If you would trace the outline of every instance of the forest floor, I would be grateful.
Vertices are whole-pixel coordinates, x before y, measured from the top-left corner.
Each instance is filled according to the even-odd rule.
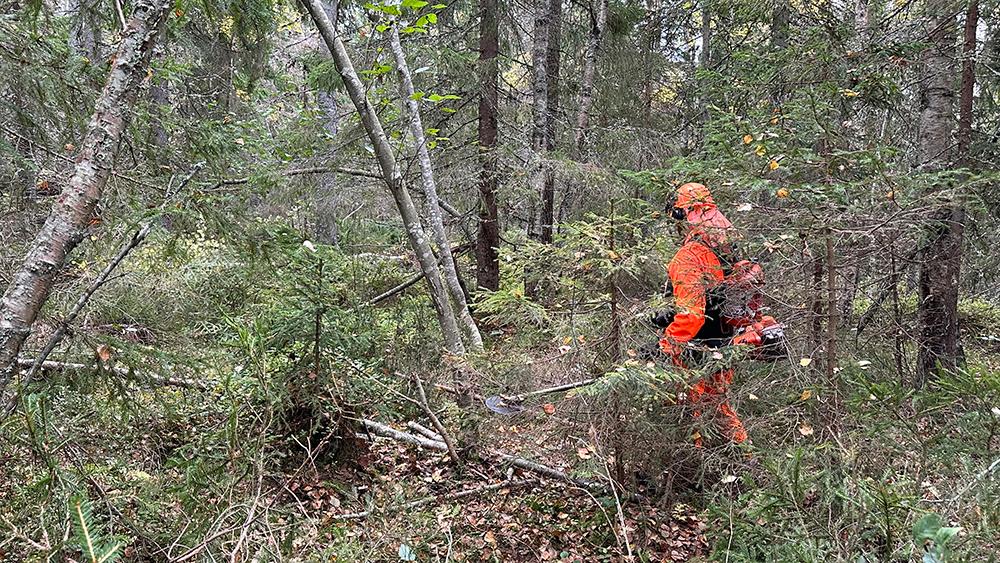
[[[622,503],[596,496],[584,488],[484,460],[468,463],[458,471],[445,454],[382,438],[373,439],[355,467],[325,474],[321,469],[289,484],[287,503],[298,504],[303,512],[327,512],[316,532],[344,547],[334,560],[573,561],[619,561],[632,554],[639,561],[693,561],[707,553],[706,523],[692,506],[680,503],[662,507],[645,498]],[[511,427],[497,426],[509,435]],[[459,499],[452,495],[473,492]]]

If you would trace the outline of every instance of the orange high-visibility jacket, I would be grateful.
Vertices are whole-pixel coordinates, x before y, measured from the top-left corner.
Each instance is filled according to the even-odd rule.
[[[663,339],[679,344],[688,342],[695,338],[705,324],[708,293],[724,281],[724,270],[717,255],[703,242],[697,239],[688,239],[667,266],[673,289],[676,311],[672,322],[664,331]]]

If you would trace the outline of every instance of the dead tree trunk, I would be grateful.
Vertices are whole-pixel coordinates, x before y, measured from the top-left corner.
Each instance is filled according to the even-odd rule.
[[[929,219],[926,250],[923,254],[919,273],[918,336],[918,358],[915,384],[919,387],[933,377],[939,367],[947,370],[957,368],[960,353],[957,309],[964,224],[964,207],[951,196],[943,195]],[[942,170],[952,165],[954,157],[952,135],[955,126],[954,105],[955,91],[954,60],[957,23],[951,0],[928,0],[925,6],[928,17],[928,37],[930,45],[921,56],[920,109],[918,147],[918,163],[921,171],[930,172]],[[935,185],[931,192],[937,192],[943,187]]]
[[[601,45],[607,20],[608,0],[596,0],[596,9],[591,10],[591,29],[587,44],[580,93],[579,110],[577,116],[577,127],[574,140],[575,158],[585,163],[588,159],[588,140],[590,111],[592,107],[594,98],[594,86]]]
[[[498,186],[496,150],[498,134],[498,65],[499,37],[497,0],[481,0],[480,8],[481,12],[479,47],[480,75],[480,96],[478,110],[478,137],[481,165],[479,180],[480,197],[478,231],[476,246],[477,281],[478,287],[494,291],[498,290],[500,281],[498,248],[500,243],[496,194]]]
[[[477,351],[483,350],[483,341],[477,325],[471,315],[465,295],[458,278],[457,267],[443,222],[437,194],[437,189],[424,131],[410,71],[401,44],[398,28],[392,25],[389,30],[390,43],[400,79],[403,100],[410,114],[410,129],[413,137],[427,204],[427,213],[433,235],[441,258],[442,276],[452,300],[453,309],[457,311],[458,320],[471,348]]]
[[[140,0],[125,31],[105,86],[97,101],[70,180],[57,200],[19,270],[15,274],[0,303],[0,390],[9,382],[17,368],[17,356],[42,306],[47,299],[55,277],[62,268],[68,255],[83,238],[85,229],[110,174],[141,83],[145,78],[152,49],[171,3],[164,0]]]
[[[465,350],[455,315],[448,298],[448,294],[441,277],[430,241],[421,223],[419,214],[405,185],[392,148],[385,132],[366,93],[364,85],[359,78],[344,44],[338,36],[320,0],[303,0],[332,56],[374,149],[384,180],[394,199],[401,216],[412,249],[416,255],[426,280],[442,331],[448,353],[464,356]]]

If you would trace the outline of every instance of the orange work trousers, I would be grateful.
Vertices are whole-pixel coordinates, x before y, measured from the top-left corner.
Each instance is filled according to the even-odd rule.
[[[697,382],[688,392],[689,401],[694,408],[693,414],[696,420],[701,419],[702,411],[714,408],[717,414],[716,422],[719,426],[721,432],[733,442],[738,444],[746,441],[748,436],[743,424],[725,396],[727,386],[732,383],[734,376],[734,370],[730,368],[715,373],[708,377]],[[702,447],[702,436],[697,432],[694,439],[696,447]]]

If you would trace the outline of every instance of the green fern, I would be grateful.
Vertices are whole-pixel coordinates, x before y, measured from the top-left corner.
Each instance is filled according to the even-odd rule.
[[[125,544],[121,539],[112,537],[108,538],[104,537],[103,530],[93,517],[91,502],[85,497],[79,494],[71,502],[71,511],[76,539],[87,561],[91,563],[111,563],[119,558],[121,551]]]

